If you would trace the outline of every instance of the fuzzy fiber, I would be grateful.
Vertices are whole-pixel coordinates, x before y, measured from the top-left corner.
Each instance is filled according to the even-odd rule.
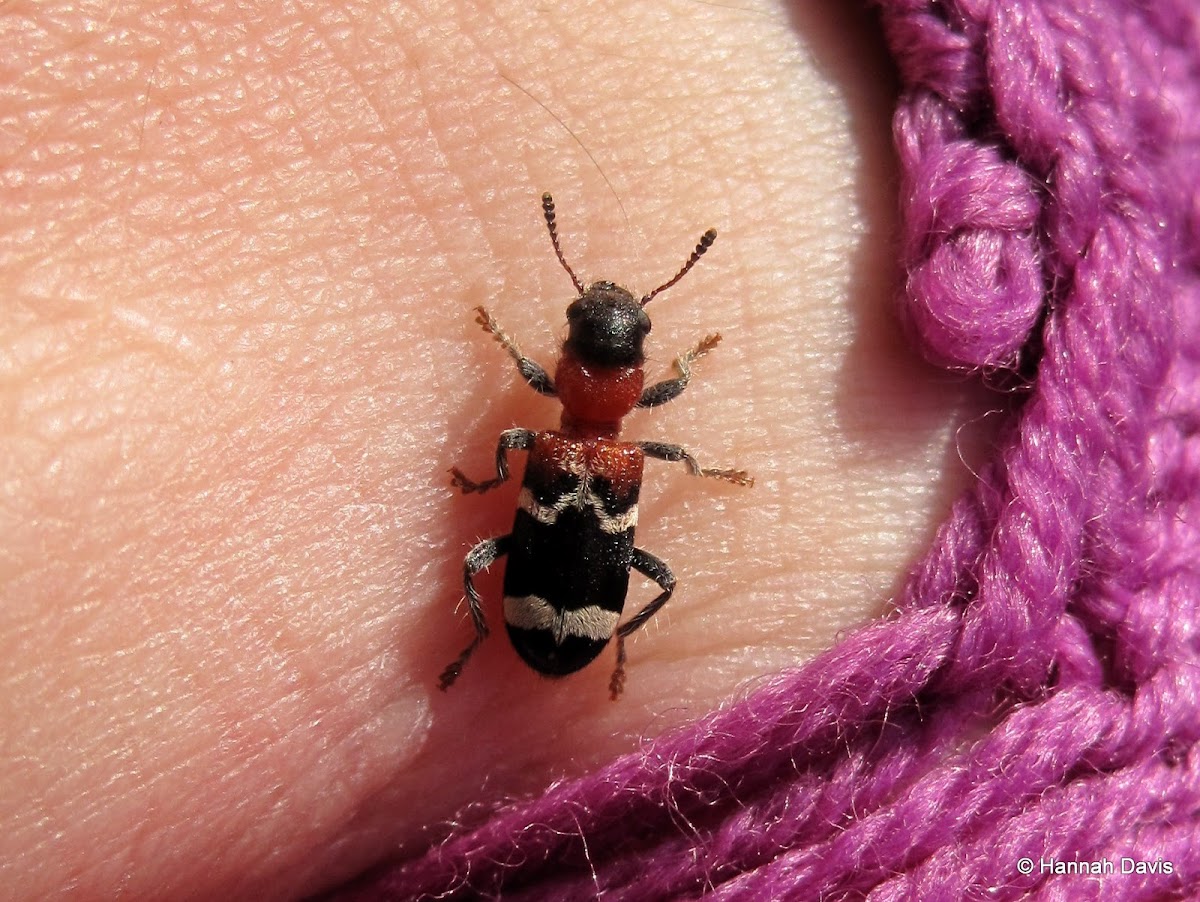
[[[1200,304],[1200,7],[1192,0],[884,0],[878,8],[903,86],[894,126],[901,171],[902,253],[907,275],[899,316],[915,345],[933,362],[995,382],[998,373],[1015,373],[1019,388],[999,449],[918,562],[890,617],[862,628],[797,672],[782,674],[759,692],[596,772],[499,811],[490,820],[357,887],[353,898],[664,899],[709,894],[718,899],[1176,899],[1200,894]],[[1021,858],[1117,862],[1113,875],[1019,873]],[[1120,858],[1171,862],[1172,873],[1121,874]]]

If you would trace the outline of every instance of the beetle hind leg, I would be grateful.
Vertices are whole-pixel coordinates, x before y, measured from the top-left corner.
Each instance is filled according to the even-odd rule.
[[[508,553],[511,535],[505,535],[480,542],[468,553],[464,561],[464,588],[470,614],[476,633],[475,637],[459,656],[445,668],[439,676],[438,688],[445,691],[456,681],[466,663],[490,632],[482,610],[481,599],[473,583],[473,578],[501,557]]]
[[[625,683],[625,665],[626,661],[625,638],[639,628],[665,605],[670,598],[676,586],[676,579],[667,564],[653,555],[639,548],[634,548],[631,567],[657,583],[662,590],[660,594],[630,620],[618,628],[615,635],[617,647],[617,663],[610,682],[610,698],[615,701],[623,694]]]

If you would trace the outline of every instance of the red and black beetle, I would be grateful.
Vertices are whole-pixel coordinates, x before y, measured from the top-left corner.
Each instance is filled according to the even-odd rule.
[[[643,342],[652,327],[644,308],[654,297],[680,280],[716,240],[716,231],[707,230],[686,263],[674,277],[639,300],[614,282],[598,281],[585,287],[565,260],[558,241],[553,200],[548,192],[542,199],[544,214],[556,255],[580,294],[567,309],[568,333],[552,381],[544,368],[525,356],[483,307],[477,308],[479,322],[515,360],[522,377],[538,393],[559,398],[563,408],[559,431],[539,432],[517,428],[502,432],[496,452],[496,478],[475,483],[454,467],[452,484],[466,493],[488,491],[509,479],[507,452],[517,449],[529,452],[512,533],[478,543],[463,563],[465,592],[476,633],[474,640],[440,675],[439,688],[448,689],[489,631],[472,578],[503,555],[509,558],[503,583],[505,624],[515,649],[530,667],[549,676],[569,675],[590,663],[615,635],[618,660],[609,686],[613,700],[624,690],[625,641],[669,600],[677,582],[665,562],[633,545],[645,456],[685,464],[693,475],[717,478],[748,486],[753,480],[742,470],[702,468],[681,445],[618,440],[622,419],[636,407],[655,407],[679,397],[690,380],[690,364],[716,346],[721,336],[713,333],[673,362],[677,376],[644,388]],[[618,624],[625,605],[631,568],[656,582],[662,592],[625,624]]]

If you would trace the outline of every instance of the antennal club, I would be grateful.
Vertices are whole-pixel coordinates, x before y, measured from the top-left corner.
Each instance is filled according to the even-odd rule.
[[[714,229],[709,229],[704,233],[696,247],[683,267],[673,278],[644,296],[639,304],[644,307],[657,295],[675,284],[682,279],[699,260],[715,241],[717,234]]]
[[[542,204],[545,218],[555,252],[559,261],[570,277],[574,286],[581,296],[584,292],[583,286],[565,259],[558,240],[554,202],[550,193],[546,192],[542,197]]]

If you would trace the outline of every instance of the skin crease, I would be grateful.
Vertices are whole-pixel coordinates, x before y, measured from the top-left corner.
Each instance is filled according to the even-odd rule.
[[[827,648],[840,632],[877,616],[969,477],[990,400],[914,359],[891,316],[895,190],[888,122],[894,84],[871,18],[816,4],[540,4],[306,5],[15,3],[0,12],[0,452],[4,477],[0,522],[0,877],[13,898],[290,898],[337,882],[391,852],[410,853],[491,807],[612,759]],[[551,249],[539,208],[542,190],[554,191],[564,252],[583,280],[612,279],[640,295],[675,274],[707,226],[721,235],[694,271],[650,305],[647,382],[669,377],[671,359],[714,330],[724,336],[678,401],[628,418],[625,436],[683,443],[707,466],[744,467],[757,478],[752,490],[689,477],[682,465],[648,461],[637,543],[668,562],[681,582],[673,602],[630,642],[626,697],[608,701],[611,656],[566,681],[548,682],[522,666],[502,633],[498,566],[478,581],[495,631],[445,695],[434,680],[472,636],[461,594],[461,558],[478,538],[508,531],[520,477],[485,497],[452,493],[447,468],[488,479],[498,433],[508,427],[553,428],[560,408],[522,385],[509,358],[473,322],[472,306],[484,303],[527,353],[552,369],[573,290]],[[650,601],[655,589],[635,576],[628,610]]]

